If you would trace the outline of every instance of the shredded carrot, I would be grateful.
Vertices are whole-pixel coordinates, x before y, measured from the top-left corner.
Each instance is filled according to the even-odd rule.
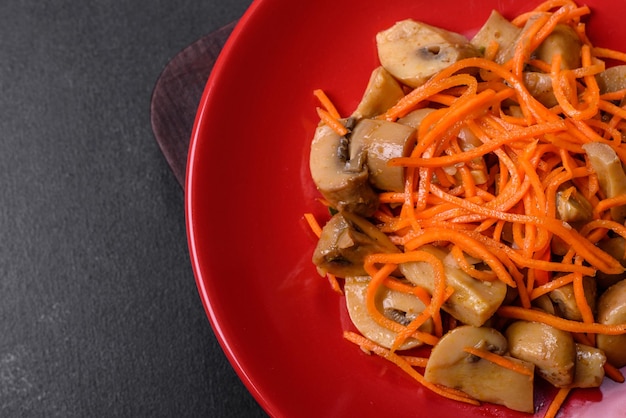
[[[561,287],[565,285],[573,282],[575,276],[574,272],[570,274],[564,275],[554,279],[542,285],[535,287],[532,292],[530,296],[531,300],[537,299],[539,297]]]
[[[329,114],[332,118],[336,119],[340,119],[340,115],[335,106],[323,90],[319,89],[314,90],[314,94],[320,103],[323,107]]]
[[[505,318],[517,319],[544,323],[560,330],[577,333],[588,333],[612,335],[619,335],[626,334],[626,323],[622,324],[614,324],[586,323],[577,321],[569,320],[540,311],[539,310],[529,309],[513,306],[503,306],[498,309],[498,314]]]
[[[332,290],[341,295],[343,295],[343,290],[342,290],[339,282],[334,274],[328,273],[326,275]]]
[[[317,113],[321,120],[338,134],[342,136],[346,135],[349,131],[337,118],[333,116],[326,110],[321,108],[317,108]]]
[[[492,40],[487,46],[486,51],[485,49],[484,57],[489,60],[494,60],[499,49],[499,44],[496,40]]]
[[[312,213],[305,213],[303,216],[306,221],[314,234],[319,238],[320,237],[322,232],[322,228],[315,217]]]
[[[606,48],[598,47],[593,47],[592,51],[594,56],[600,58],[613,59],[619,61],[626,62],[626,53]]]
[[[487,350],[474,347],[465,347],[464,351],[481,358],[503,367],[521,374],[533,377],[533,370],[526,367],[523,364],[515,362],[507,358]]]
[[[600,201],[595,205],[594,210],[595,213],[599,218],[601,213],[615,207],[626,205],[626,195],[619,195],[611,198],[604,199]]]
[[[564,403],[570,392],[572,388],[560,388],[550,404],[543,418],[555,418],[557,415],[560,409]]]
[[[575,301],[578,308],[581,314],[583,322],[589,324],[594,322],[594,317],[592,309],[589,304],[586,297],[583,280],[584,278],[582,274],[578,273],[574,273],[573,287],[574,291]]]

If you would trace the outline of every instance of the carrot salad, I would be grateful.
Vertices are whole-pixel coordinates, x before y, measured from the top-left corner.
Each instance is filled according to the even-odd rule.
[[[361,281],[351,278],[350,287],[362,290],[362,304],[373,324],[391,332],[392,339],[387,346],[356,330],[345,330],[344,339],[393,363],[425,387],[447,398],[475,405],[495,401],[440,383],[425,372],[439,342],[459,326],[490,327],[509,339],[501,351],[473,344],[462,347],[459,355],[509,370],[531,380],[543,366],[513,352],[512,336],[506,331],[513,322],[528,322],[570,335],[575,344],[601,352],[601,376],[624,382],[620,368],[602,348],[601,337],[626,335],[626,317],[621,323],[598,318],[598,302],[605,290],[623,279],[626,246],[615,252],[605,244],[626,238],[625,218],[626,194],[610,181],[615,164],[605,174],[600,167],[611,156],[619,166],[626,163],[626,85],[607,89],[605,76],[611,68],[626,63],[625,53],[593,45],[584,28],[592,10],[568,0],[550,0],[508,21],[519,30],[507,54],[495,40],[456,60],[415,86],[400,80],[401,94],[382,110],[366,117],[377,127],[384,122],[400,123],[414,112],[428,109],[409,135],[410,146],[387,161],[385,166],[401,170],[403,183],[395,191],[373,185],[377,199],[375,209],[356,214],[382,233],[392,246],[375,241],[378,246],[361,254],[360,273],[347,273],[342,269],[350,260],[333,260],[337,269],[315,262],[321,274],[328,278],[334,290],[347,296],[348,277],[366,277]],[[504,289],[496,307],[486,318],[468,320],[452,307],[459,290],[450,280],[450,267],[483,286]],[[326,134],[349,140],[362,116],[342,116],[322,89],[314,91],[319,103],[320,128],[329,128]],[[558,48],[549,62],[535,52],[559,31],[574,34],[578,48],[575,67],[564,62],[571,58]],[[412,296],[424,309],[398,319],[380,306],[381,293]],[[557,385],[557,394],[544,416],[554,418],[572,390],[582,390],[570,379],[568,383]],[[319,200],[335,213],[345,213],[344,225],[353,223],[351,210],[337,206],[328,192]],[[305,218],[317,236],[324,235],[325,221],[306,213]],[[567,289],[565,301],[573,302],[574,316],[567,315],[557,297]],[[429,275],[428,285],[410,279],[409,269]],[[544,88],[540,95],[531,77],[536,77]],[[360,223],[356,230],[363,234],[364,228]]]

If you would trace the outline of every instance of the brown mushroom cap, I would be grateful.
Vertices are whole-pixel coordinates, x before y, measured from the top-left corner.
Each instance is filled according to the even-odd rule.
[[[626,280],[622,280],[612,286],[603,293],[598,300],[597,311],[597,322],[604,324],[617,324],[626,322]],[[626,335],[617,335],[613,336],[601,334],[596,336],[597,347],[604,351],[608,361],[613,365],[617,367],[622,367],[626,365]]]
[[[349,212],[341,212],[334,215],[324,226],[313,255],[313,262],[317,267],[320,274],[330,273],[339,277],[362,276],[368,274],[364,269],[364,259],[367,255],[375,253],[390,253],[399,251],[386,235],[364,218]]]
[[[369,119],[363,119],[355,125],[350,137],[352,152],[361,153],[365,150],[366,163],[369,173],[369,180],[372,185],[380,190],[402,192],[405,186],[405,168],[400,166],[390,166],[389,162],[394,158],[408,156],[415,145],[415,129],[403,124],[383,120]]]
[[[350,211],[364,216],[368,216],[374,213],[378,206],[378,197],[368,181],[369,174],[367,168],[363,165],[364,157],[360,155],[355,156],[355,160],[350,162],[350,152],[348,140],[326,125],[321,124],[316,130],[311,146],[309,165],[313,180],[321,194],[328,200],[330,204],[338,210]]]
[[[509,326],[505,332],[509,346],[509,350],[512,356],[535,364],[538,374],[557,387],[567,387],[571,385],[574,378],[576,359],[576,350],[575,343],[571,334],[543,323],[524,321],[516,321]]]
[[[533,412],[534,408],[533,400],[534,364],[506,356],[507,346],[506,338],[495,329],[486,327],[460,326],[445,334],[432,351],[424,375],[425,379],[434,383],[462,390],[478,400],[504,405],[515,410],[527,412]],[[465,351],[466,346],[486,350],[505,357],[509,360],[528,370],[528,374],[520,373],[472,355]]]

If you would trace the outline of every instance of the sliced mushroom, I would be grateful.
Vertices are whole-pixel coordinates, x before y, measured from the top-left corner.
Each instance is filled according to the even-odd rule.
[[[417,87],[423,84],[433,75],[457,61],[465,58],[479,55],[477,49],[462,35],[409,19],[398,22],[386,30],[379,32],[376,37],[379,60],[384,68],[402,83],[412,87]]]
[[[345,281],[344,290],[348,312],[352,322],[359,331],[366,337],[384,347],[391,348],[398,334],[378,324],[369,314],[366,304],[366,295],[370,277],[347,277]],[[425,309],[423,302],[416,296],[382,287],[376,294],[376,304],[379,311],[388,318],[403,325],[407,325]],[[399,350],[406,350],[423,344],[419,339],[409,338],[399,346]],[[420,330],[428,333],[432,332],[433,324],[430,319],[421,326]]]
[[[616,237],[610,238],[600,241],[597,246],[617,260],[619,260],[622,266],[626,267],[626,239],[620,236]],[[614,274],[608,274],[598,271],[596,274],[597,285],[602,289],[606,289],[620,281],[626,278],[626,273]]]
[[[554,290],[549,293],[549,297],[553,303],[558,307],[558,314],[564,318],[577,321],[582,321],[583,319],[574,294],[574,285],[570,283]],[[590,277],[585,277],[583,280],[583,286],[586,300],[593,312],[595,310],[597,290],[596,281]]]
[[[493,41],[497,42],[499,46],[495,61],[501,63],[505,60],[503,56],[508,46],[513,44],[519,35],[521,29],[502,16],[499,12],[493,10],[490,15],[481,28],[471,40],[470,43],[475,46],[478,50],[484,51]]]
[[[548,63],[552,63],[552,58],[558,54],[562,56],[561,69],[573,69],[581,67],[581,55],[582,43],[577,33],[571,26],[564,24],[558,24],[551,33],[539,46],[535,51],[535,53],[538,59]]]
[[[558,190],[556,194],[556,208],[558,218],[566,222],[581,222],[591,220],[593,213],[593,208],[590,202],[578,190],[575,186],[568,182],[562,185]]]
[[[400,166],[389,166],[389,161],[394,158],[409,156],[415,144],[415,129],[402,124],[383,120],[369,119],[363,119],[355,125],[350,138],[354,149],[358,150],[365,149],[367,166],[369,171],[369,179],[371,184],[380,190],[402,192],[405,186],[405,168]]]
[[[386,70],[382,67],[378,67],[372,72],[364,94],[358,106],[352,115],[355,119],[368,118],[372,118],[383,113],[398,102],[405,95],[402,87],[394,77]]]
[[[455,290],[442,308],[456,319],[465,324],[476,326],[481,326],[490,318],[501,305],[507,293],[507,285],[499,280],[491,281],[480,281],[473,278],[456,266],[447,258],[448,252],[442,248],[427,244],[419,249],[431,253],[444,262],[444,266],[446,277],[446,283]],[[430,292],[434,291],[434,272],[432,266],[426,262],[411,262],[398,265],[399,269],[408,280]]]
[[[328,273],[341,277],[366,275],[363,265],[365,256],[375,253],[390,253],[399,251],[389,238],[371,223],[360,216],[347,212],[341,212],[334,215],[324,226],[319,240],[313,254],[313,262],[322,276]]]
[[[444,335],[432,351],[424,375],[425,379],[430,382],[461,390],[471,396],[481,401],[503,405],[511,409],[530,413],[534,411],[533,398],[533,380],[534,364],[506,356],[507,346],[506,338],[495,329],[484,327],[460,326]],[[528,370],[528,375],[520,373],[475,356],[464,351],[467,346],[486,350],[504,356],[509,360],[518,364]]]
[[[532,301],[533,308],[543,311],[552,315],[556,315],[555,307],[552,301],[549,296],[544,294],[538,297]]]
[[[554,94],[552,83],[552,79],[549,74],[532,71],[527,71],[523,73],[523,80],[525,85],[532,96],[545,106],[549,108],[556,106],[558,102]]]
[[[418,130],[422,122],[426,116],[436,110],[432,108],[422,108],[410,112],[406,115],[398,119],[397,122],[411,127]]]
[[[575,368],[574,379],[571,385],[572,388],[585,388],[600,387],[605,375],[604,369],[604,365],[606,362],[606,357],[603,351],[597,348],[577,343],[575,344],[576,350],[576,364]]]
[[[626,65],[616,65],[608,68],[596,75],[596,79],[600,90],[600,94],[604,94],[621,90],[626,88]]]
[[[598,177],[600,188],[607,198],[611,198],[626,194],[626,176],[621,161],[613,148],[609,144],[598,142],[590,142],[582,146],[588,157],[592,167]],[[626,218],[626,205],[611,208],[610,212],[613,219],[618,222],[623,222]]]
[[[598,306],[597,321],[602,324],[619,324],[626,323],[626,280],[622,280],[609,288],[601,295],[598,301]],[[621,367],[626,366],[626,335],[611,335],[597,334],[596,341],[597,348],[603,350],[607,358],[608,362],[617,367]]]
[[[536,322],[516,321],[509,326],[505,332],[508,342],[510,354],[514,357],[534,364],[539,375],[558,388],[571,386],[574,378],[576,359],[576,348],[571,334],[548,325]]]
[[[510,60],[514,56],[516,49],[521,42],[528,42],[525,36],[528,28],[535,24],[536,20],[547,16],[547,13],[534,13],[527,21],[524,27],[520,29],[517,35],[513,41],[507,44],[502,46],[498,53],[496,57],[496,63],[502,64]]]
[[[368,180],[368,171],[364,164],[364,155],[356,155],[353,160],[350,160],[350,148],[348,140],[326,125],[322,124],[317,128],[311,144],[310,159],[310,169],[313,180],[321,194],[328,200],[330,204],[338,210],[350,211],[364,216],[368,216],[375,212],[378,206],[378,198]]]

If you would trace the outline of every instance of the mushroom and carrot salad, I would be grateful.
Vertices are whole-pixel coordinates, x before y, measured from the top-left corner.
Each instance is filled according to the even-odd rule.
[[[304,215],[319,238],[312,259],[318,270],[343,297],[355,330],[344,330],[345,339],[392,362],[424,386],[445,397],[470,404],[492,403],[532,414],[537,410],[533,396],[534,383],[541,378],[558,388],[545,416],[554,416],[573,389],[598,387],[605,378],[624,382],[620,368],[626,365],[626,140],[626,53],[593,44],[584,27],[593,11],[570,0],[550,0],[513,18],[494,10],[473,38],[411,19],[402,20],[375,35],[380,66],[374,69],[359,104],[351,115],[340,115],[326,91],[317,90],[319,122],[310,147],[310,170],[322,203],[329,208],[328,220]]]

